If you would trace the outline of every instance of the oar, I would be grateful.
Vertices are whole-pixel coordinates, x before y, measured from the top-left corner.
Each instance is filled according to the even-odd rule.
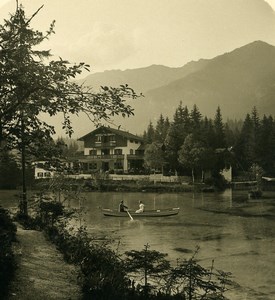
[[[129,211],[127,210],[126,210],[129,216],[132,221],[134,220]]]

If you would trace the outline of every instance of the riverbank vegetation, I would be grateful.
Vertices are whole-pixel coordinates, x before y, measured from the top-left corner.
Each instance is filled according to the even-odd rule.
[[[218,183],[220,171],[232,167],[234,177],[244,180],[257,180],[256,175],[275,176],[275,170],[274,166],[275,158],[275,122],[272,116],[263,115],[261,119],[256,107],[253,107],[252,111],[247,113],[244,120],[231,120],[223,121],[221,109],[218,106],[214,119],[202,115],[195,104],[191,110],[186,106],[181,103],[176,109],[172,121],[161,115],[154,126],[151,121],[143,135],[146,145],[145,156],[145,160],[148,166],[161,170],[166,174],[172,173],[176,170],[178,174],[192,176],[193,181],[204,181],[205,178],[211,178]]]
[[[109,180],[112,170],[106,174],[92,174],[90,184],[88,179],[84,183],[87,190],[115,191],[117,189],[121,191],[137,191],[176,192],[192,190],[191,183],[195,189],[201,184],[201,188],[213,187],[218,190],[222,190],[227,186],[226,181],[222,174],[223,170],[231,168],[234,181],[256,181],[260,187],[262,176],[270,177],[275,176],[274,170],[275,152],[275,123],[272,116],[260,118],[255,106],[251,113],[247,115],[245,120],[236,122],[231,121],[223,122],[220,109],[218,109],[214,120],[202,117],[196,106],[196,114],[180,104],[175,113],[174,120],[171,122],[161,116],[155,127],[150,123],[147,130],[144,134],[145,145],[144,168],[143,173],[139,170],[130,170],[128,174],[124,174],[123,182]],[[4,176],[0,176],[0,188],[14,188],[22,183],[21,169],[14,154],[3,153],[0,159],[0,173]],[[172,181],[166,184],[157,182],[152,183],[143,179],[137,179],[134,185],[134,180],[129,179],[133,174],[145,174],[149,176],[155,173],[161,173],[167,178],[177,174],[180,182],[183,177],[188,185],[181,186]],[[66,159],[67,148],[61,139],[51,144],[60,150],[53,151],[55,154],[54,159]],[[33,186],[36,184],[30,162],[25,169],[26,184]],[[42,151],[39,157],[41,159],[49,155],[41,156]],[[195,123],[194,116],[198,118]],[[76,146],[73,151],[77,151]],[[71,150],[69,155],[73,155]],[[77,173],[82,172],[77,169]]]
[[[114,241],[107,237],[91,236],[80,219],[80,211],[72,209],[66,209],[59,199],[58,193],[50,195],[43,192],[34,197],[32,201],[32,211],[27,219],[18,217],[26,226],[44,230],[49,238],[63,254],[66,261],[79,266],[79,283],[82,289],[83,299],[118,299],[193,299],[226,299],[226,291],[237,286],[232,280],[232,274],[216,270],[213,260],[208,268],[198,263],[198,248],[190,258],[181,258],[174,262],[170,262],[166,254],[150,248],[148,244],[142,249],[136,249],[122,253],[119,248],[119,241]],[[81,197],[80,193],[71,191],[61,199],[69,197]]]
[[[12,280],[16,268],[16,264],[13,251],[12,244],[16,239],[16,227],[13,223],[8,211],[4,209],[0,205],[0,298],[6,296],[8,291],[10,281]]]
[[[64,116],[63,125],[65,132],[70,136],[73,131],[71,124],[71,114],[86,113],[95,124],[110,121],[113,115],[129,116],[133,114],[132,108],[127,104],[126,99],[135,99],[139,96],[127,85],[116,88],[103,87],[99,93],[93,93],[89,87],[79,86],[72,81],[78,74],[89,68],[84,62],[73,66],[65,60],[51,60],[51,53],[47,51],[39,51],[33,49],[54,34],[54,21],[50,26],[49,30],[45,33],[34,30],[30,25],[33,19],[39,14],[40,8],[28,19],[23,7],[17,3],[16,11],[0,28],[1,64],[6,67],[1,69],[1,97],[0,132],[1,155],[0,160],[0,188],[12,188],[22,185],[22,204],[20,208],[26,212],[26,187],[33,184],[33,175],[31,171],[31,162],[35,160],[50,160],[53,164],[59,159],[77,157],[77,145],[72,143],[67,147],[63,139],[53,140],[52,136],[55,132],[55,128],[40,119],[41,112],[54,116],[61,112]],[[190,176],[192,183],[205,183],[217,189],[224,189],[225,182],[221,172],[232,167],[234,177],[246,180],[257,180],[260,176],[275,176],[274,165],[275,155],[275,123],[272,116],[260,117],[256,107],[241,120],[231,120],[223,121],[221,109],[217,108],[213,119],[202,115],[196,105],[191,109],[181,103],[176,109],[172,120],[161,115],[154,126],[151,122],[143,135],[145,143],[144,165],[142,170],[130,169],[129,174],[144,172],[160,172],[165,175]],[[101,183],[96,186],[106,190],[111,190],[112,186],[109,182]],[[156,188],[147,186],[147,190],[162,191],[164,186]],[[182,188],[169,185],[170,190],[180,191]],[[20,154],[7,152],[11,149],[17,149]],[[55,170],[62,172],[54,165]],[[78,172],[82,170],[68,170]]]

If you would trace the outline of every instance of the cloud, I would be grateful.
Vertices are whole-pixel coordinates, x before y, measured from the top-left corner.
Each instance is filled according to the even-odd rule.
[[[4,6],[9,0],[0,0],[0,7]]]
[[[275,9],[275,0],[265,0],[265,2],[267,2],[273,9],[274,11]]]
[[[72,42],[72,41],[66,45],[68,56],[74,58],[78,61],[84,61],[91,64],[95,69],[104,69],[114,65],[114,67],[129,57],[134,55],[137,50],[134,34],[130,32],[126,32],[121,28],[113,24],[111,24],[96,22],[90,31],[80,36]],[[64,48],[64,44],[58,46]]]

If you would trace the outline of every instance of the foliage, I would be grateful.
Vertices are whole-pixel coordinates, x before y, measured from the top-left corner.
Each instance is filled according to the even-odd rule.
[[[263,170],[263,174],[271,176],[275,176],[275,122],[272,116],[264,116],[261,119],[255,106],[250,113],[246,115],[245,120],[228,120],[225,124],[222,119],[222,115],[220,107],[217,108],[215,116],[213,120],[206,117],[203,118],[196,104],[189,113],[187,106],[183,107],[182,102],[179,105],[176,109],[173,120],[169,124],[165,131],[166,136],[164,142],[165,166],[181,175],[186,175],[201,169],[203,181],[205,171],[210,171],[214,182],[222,183],[220,176],[220,172],[225,168],[232,167],[235,175],[239,172],[248,171],[256,162]],[[150,122],[150,131],[155,133],[151,140],[151,144],[157,143],[164,138],[156,131],[163,125],[164,117],[161,115],[155,127]],[[151,159],[154,163],[154,156],[147,158],[147,164],[150,165],[149,160]],[[191,133],[193,142],[190,145],[190,135]],[[182,150],[186,147],[186,151]]]
[[[171,268],[170,263],[167,259],[167,255],[158,251],[150,250],[148,244],[140,251],[136,250],[126,251],[123,256],[118,253],[118,248],[114,249],[111,239],[91,236],[84,225],[77,221],[81,217],[78,209],[65,208],[65,204],[69,204],[69,199],[81,200],[81,193],[70,189],[64,189],[63,178],[57,180],[53,180],[52,184],[38,196],[35,202],[36,214],[33,215],[62,253],[68,262],[73,263],[79,267],[79,278],[83,293],[83,299],[131,300],[136,299],[142,300],[155,299],[182,299],[183,295],[182,290],[187,291],[189,286],[191,275],[193,287],[191,300],[197,298],[197,286],[201,289],[204,283],[207,288],[207,295],[213,295],[213,287],[216,287],[216,299],[221,299],[227,283],[225,273],[219,273],[220,281],[210,280],[206,282],[206,270],[193,259],[184,261],[188,263],[178,264],[176,268]],[[208,276],[216,276],[214,270],[209,270]],[[222,281],[224,285],[224,289],[219,285]],[[62,194],[60,198],[58,194],[60,190]],[[205,297],[195,299],[210,299]]]
[[[42,132],[41,132],[37,135],[37,139],[33,139],[32,141],[28,146],[26,150],[26,154],[28,155],[29,161],[36,160],[54,159],[62,157],[64,149],[66,146],[60,140],[54,141],[54,139],[50,137],[44,136]]]
[[[146,132],[144,132],[144,136],[143,137],[146,145],[147,144],[151,144],[153,142],[155,133],[155,131],[152,123],[151,120],[149,124]]]
[[[196,104],[194,104],[193,108],[190,114],[190,118],[192,130],[195,135],[199,134],[201,125],[202,116],[199,110],[199,109]]]
[[[192,174],[193,182],[194,184],[195,179],[194,174],[194,170],[197,168],[201,168],[201,170],[204,170],[204,166],[206,166],[211,156],[211,151],[204,146],[200,141],[196,140],[195,136],[193,134],[189,134],[186,138],[184,142],[184,143],[179,151],[179,163],[192,170]]]
[[[60,251],[64,254],[64,258],[69,262],[78,265],[80,268],[79,278],[82,286],[83,295],[83,299],[124,299],[124,295],[128,293],[128,281],[121,261],[116,253],[108,246],[108,242],[98,243],[96,239],[88,235],[86,228],[82,226],[78,228],[72,227],[65,217],[52,224],[49,223],[46,227],[46,229],[50,237],[55,243]]]
[[[170,276],[168,277],[166,287],[166,291],[169,295],[170,293],[177,294],[181,295],[183,299],[189,300],[196,299],[214,299],[218,300],[225,299],[224,293],[230,288],[236,286],[236,283],[231,280],[232,276],[231,273],[227,273],[219,270],[214,270],[214,260],[210,268],[204,268],[203,266],[199,265],[195,257],[197,255],[199,248],[197,248],[193,256],[189,259],[185,259],[177,264],[177,266],[171,270]]]
[[[72,140],[66,140],[63,138],[58,138],[56,142],[56,143],[61,149],[63,158],[64,157],[72,157],[76,155],[79,149],[79,147],[76,140],[70,139]]]
[[[234,148],[235,155],[238,159],[239,168],[242,170],[248,171],[254,164],[258,164],[264,171],[270,175],[274,175],[274,165],[275,157],[274,153],[275,149],[275,124],[272,115],[268,117],[264,115],[262,119],[259,118],[256,108],[254,107],[251,114],[247,114],[242,128],[238,139]]]
[[[56,217],[62,216],[64,213],[64,207],[62,204],[62,203],[55,201],[41,201],[39,205],[40,207],[41,212],[47,216],[45,217],[47,217],[51,216],[54,220],[58,218]]]
[[[20,170],[19,165],[15,162],[15,157],[10,154],[6,151],[1,152],[0,161],[0,188],[5,189],[14,189],[19,185],[21,181]]]
[[[42,7],[28,19],[23,8],[20,4],[13,15],[0,27],[1,62],[1,106],[0,117],[2,128],[2,133],[6,139],[15,141],[21,138],[22,121],[24,121],[24,138],[27,145],[42,136],[48,137],[54,132],[54,128],[41,120],[41,113],[46,113],[51,116],[61,113],[63,114],[63,128],[70,136],[73,131],[71,124],[71,115],[83,112],[93,121],[107,120],[114,115],[120,113],[124,116],[133,114],[133,110],[125,102],[125,98],[136,98],[134,91],[126,85],[118,88],[102,87],[101,91],[97,93],[92,92],[90,88],[79,85],[72,80],[85,69],[90,67],[84,63],[73,65],[61,58],[57,60],[50,60],[51,54],[48,50],[37,50],[37,46],[49,38],[54,32],[54,21],[50,26],[49,30],[45,33],[32,29],[30,25],[32,20]]]
[[[214,149],[219,148],[224,148],[227,146],[226,143],[225,135],[224,126],[222,119],[222,116],[220,107],[218,106],[215,117],[214,122],[214,124],[215,138],[213,147]]]
[[[22,184],[22,172],[20,158],[19,158],[17,153],[14,153],[6,151],[0,151],[0,189],[15,189],[21,186]],[[27,186],[31,186],[34,182],[34,171],[31,165],[29,163],[26,167],[25,176]]]
[[[188,109],[182,106],[182,102],[178,107],[175,112],[173,121],[170,125],[167,131],[167,135],[165,140],[166,154],[168,158],[168,162],[172,170],[179,170],[178,157],[178,152],[188,134],[191,133],[191,121]]]
[[[162,169],[166,162],[164,149],[163,144],[161,144],[154,142],[154,143],[147,145],[145,151],[144,156],[145,164],[151,168],[154,169],[158,169],[162,170]]]
[[[32,28],[30,24],[40,11],[41,7],[28,19],[22,5],[18,5],[18,0],[16,10],[0,27],[0,146],[11,149],[16,148],[21,151],[22,181],[22,202],[20,206],[21,213],[28,214],[26,179],[25,181],[27,151],[37,156],[42,145],[51,144],[52,140],[51,135],[55,133],[54,127],[43,120],[42,116],[46,114],[51,117],[59,114],[63,116],[63,129],[70,137],[73,132],[71,121],[71,115],[85,114],[93,123],[97,124],[102,121],[108,121],[115,115],[129,116],[133,114],[133,109],[127,104],[126,99],[134,99],[139,96],[126,84],[116,88],[112,87],[102,86],[100,92],[93,92],[91,88],[79,85],[73,80],[84,70],[89,70],[89,66],[83,62],[73,65],[61,58],[57,60],[52,60],[50,50],[41,50],[41,43],[48,39],[54,32],[55,21],[51,23],[49,29],[44,33]]]
[[[164,119],[163,115],[161,114],[158,121],[157,122],[154,134],[154,140],[159,143],[164,144],[168,131],[170,124],[169,120],[168,118]]]
[[[15,269],[15,261],[13,252],[12,247],[12,242],[15,241],[16,226],[12,222],[7,210],[0,207],[0,294],[3,298],[7,292],[9,283],[13,277]]]
[[[125,252],[126,257],[125,264],[126,270],[136,278],[138,277],[140,281],[145,284],[141,287],[141,292],[146,295],[153,291],[153,289],[159,287],[164,278],[164,276],[168,273],[170,268],[170,263],[164,258],[168,255],[154,250],[149,250],[149,246],[147,243],[142,251],[133,250]]]
[[[267,174],[274,175],[274,171],[275,149],[275,123],[273,117],[270,116],[268,117],[264,115],[262,119],[261,121],[260,119],[259,135],[258,142],[258,160],[259,164]]]
[[[108,240],[99,241],[96,237],[89,236],[86,228],[82,225],[80,220],[82,211],[81,201],[84,199],[80,189],[75,190],[70,188],[66,183],[64,177],[60,176],[52,179],[49,185],[44,187],[36,197],[33,216],[35,220],[48,234],[50,238],[57,246],[60,251],[64,254],[64,258],[69,262],[78,265],[80,270],[79,277],[82,287],[84,299],[123,299],[123,295],[128,293],[128,283],[123,264],[116,252],[109,247],[110,241]],[[78,209],[68,208],[69,204],[72,199],[79,201],[79,205]]]

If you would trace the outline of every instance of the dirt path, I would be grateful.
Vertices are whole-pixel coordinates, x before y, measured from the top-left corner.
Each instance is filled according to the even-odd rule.
[[[47,241],[42,232],[31,230],[25,230],[18,224],[17,231],[18,244],[16,243],[15,248],[16,258],[18,262],[15,279],[12,284],[8,300],[36,300],[61,299],[72,300],[81,299],[80,289],[77,283],[77,275],[75,267],[64,262],[62,255],[51,242]]]

